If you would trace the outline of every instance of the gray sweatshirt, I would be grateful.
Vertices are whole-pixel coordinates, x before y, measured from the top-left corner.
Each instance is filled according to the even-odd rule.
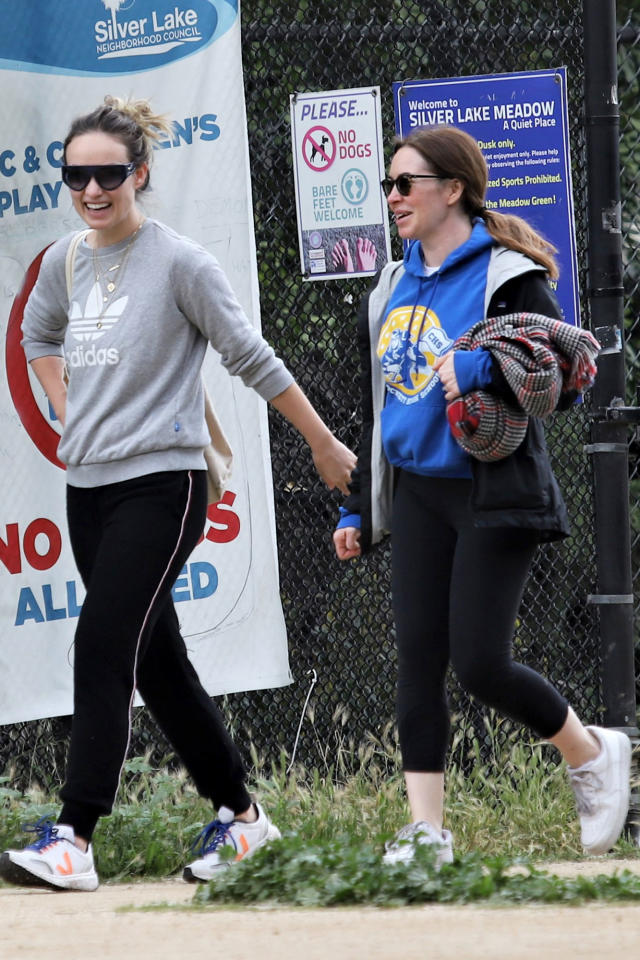
[[[69,374],[65,426],[57,454],[67,466],[67,482],[78,487],[97,486],[165,470],[205,469],[203,450],[209,439],[204,417],[204,397],[200,373],[208,341],[220,355],[224,366],[267,401],[285,390],[294,381],[282,362],[247,319],[217,261],[205,249],[157,221],[147,219],[127,252],[128,240],[96,251],[101,283],[97,290],[93,251],[84,241],[77,248],[70,304],[66,293],[65,259],[71,236],[59,240],[45,253],[38,278],[25,309],[22,342],[28,362],[44,356],[65,356]],[[117,286],[111,295],[106,286],[113,278]],[[119,262],[119,269],[108,273],[107,268]]]

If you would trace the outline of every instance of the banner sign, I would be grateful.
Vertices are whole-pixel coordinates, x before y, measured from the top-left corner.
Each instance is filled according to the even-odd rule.
[[[65,474],[56,454],[60,428],[41,388],[29,370],[20,345],[23,310],[45,250],[54,240],[83,226],[60,179],[63,140],[72,119],[97,107],[106,94],[149,98],[156,110],[173,118],[175,131],[157,149],[151,174],[152,192],[141,195],[144,212],[199,242],[217,256],[252,323],[260,327],[237,0],[85,0],[79,5],[63,0],[32,0],[28,3],[0,4],[0,68],[3,94],[0,109],[0,313],[5,353],[0,388],[2,498],[0,525],[0,724],[72,713],[73,635],[85,592],[72,559],[65,517]],[[173,596],[190,655],[210,695],[290,683],[285,627],[279,596],[266,409],[257,395],[222,369],[218,355],[209,349],[204,370],[207,385],[234,451],[234,471],[228,492],[209,511],[203,536],[173,587]],[[100,344],[83,346],[85,364]]]
[[[501,213],[520,215],[557,248],[560,279],[551,282],[567,322],[579,325],[578,274],[569,144],[566,68],[547,70],[422,81],[416,80],[393,83],[396,132],[405,137],[413,128],[436,125],[453,125],[465,130],[477,140],[489,167],[486,207]]]
[[[301,270],[305,280],[313,280],[374,275],[391,258],[387,209],[380,185],[384,172],[379,87],[299,94],[291,96],[292,143]]]

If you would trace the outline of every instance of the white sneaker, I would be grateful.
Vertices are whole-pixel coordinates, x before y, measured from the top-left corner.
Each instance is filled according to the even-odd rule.
[[[401,829],[393,840],[386,844],[383,859],[384,864],[410,863],[414,859],[416,845],[421,844],[433,845],[435,852],[435,867],[438,871],[443,864],[449,864],[453,862],[453,845],[451,833],[447,830],[438,831],[426,820],[409,824]]]
[[[233,811],[225,807],[220,807],[217,818],[201,831],[193,846],[194,852],[202,854],[200,858],[184,867],[183,878],[189,882],[208,881],[222,870],[247,857],[272,840],[280,838],[280,831],[268,818],[260,805],[255,804],[259,819],[251,823],[235,820]],[[232,846],[236,852],[235,858],[228,859],[220,857],[220,850],[226,846]]]
[[[589,725],[587,729],[597,739],[601,747],[601,752],[595,759],[577,768],[567,767],[570,782],[575,794],[577,809],[581,825],[581,841],[585,852],[591,854],[604,854],[616,843],[623,828],[629,808],[630,788],[631,746],[629,738],[621,732]]]
[[[26,830],[37,834],[37,840],[22,850],[7,850],[0,856],[0,875],[5,881],[19,885],[34,886],[50,886],[61,889],[84,891],[95,891],[99,884],[95,868],[91,844],[84,853],[75,844],[75,835],[72,826],[56,824],[44,817],[34,824],[26,826]]]

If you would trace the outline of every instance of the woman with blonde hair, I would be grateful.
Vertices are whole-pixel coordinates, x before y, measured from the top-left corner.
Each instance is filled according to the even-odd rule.
[[[602,854],[616,842],[624,823],[629,801],[630,743],[624,734],[583,724],[554,687],[528,667],[512,660],[512,635],[525,582],[538,543],[568,536],[566,509],[549,462],[541,419],[525,414],[496,352],[476,344],[470,333],[505,332],[528,317],[540,333],[569,334],[547,280],[558,276],[551,245],[522,219],[488,210],[485,201],[489,171],[475,139],[456,127],[420,128],[396,143],[389,172],[382,184],[399,236],[408,243],[403,261],[386,264],[360,308],[359,325],[364,424],[358,463],[333,541],[339,558],[346,561],[366,551],[388,531],[392,537],[392,595],[398,655],[397,721],[411,820],[386,847],[385,863],[410,862],[416,843],[432,846],[437,866],[453,859],[452,836],[443,826],[444,779],[450,720],[444,679],[450,663],[463,686],[481,702],[522,723],[555,745],[565,759],[576,796],[584,849]],[[507,435],[517,421],[523,431],[510,449],[501,442],[485,460],[471,454],[476,423],[470,416],[451,421],[451,409],[481,390],[485,407],[492,403],[507,410]],[[561,379],[562,364],[551,351],[553,382],[563,383],[558,406],[572,403],[580,378]],[[576,330],[574,339],[595,355],[597,346],[588,333]]]
[[[98,885],[90,840],[98,819],[111,811],[130,740],[133,700],[137,689],[201,792],[219,812],[201,835],[197,858],[184,869],[185,880],[207,880],[230,862],[220,855],[223,846],[233,846],[240,860],[279,833],[260,806],[251,801],[240,755],[188,658],[171,596],[172,586],[203,531],[207,505],[207,475],[203,451],[208,442],[201,368],[208,342],[220,353],[223,365],[288,418],[308,442],[318,472],[327,485],[345,490],[356,458],[328,430],[283,364],[245,316],[217,261],[202,247],[141,212],[138,195],[148,187],[154,141],[171,130],[165,118],[154,113],[148,101],[108,98],[95,110],[74,120],[65,141],[62,174],[77,211],[89,229],[77,248],[69,297],[64,270],[72,237],[66,237],[49,248],[25,310],[23,347],[63,428],[58,454],[67,467],[67,510],[71,544],[86,590],[74,644],[74,714],[62,809],[56,823],[44,818],[35,825],[36,840],[24,849],[6,851],[0,859],[0,875],[11,882],[93,891]],[[84,364],[77,343],[100,338],[101,348],[92,364]]]

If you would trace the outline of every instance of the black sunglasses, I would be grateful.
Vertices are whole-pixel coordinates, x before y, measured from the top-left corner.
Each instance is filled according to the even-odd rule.
[[[406,197],[410,194],[412,186],[412,182],[417,179],[449,179],[441,175],[429,174],[422,175],[416,174],[402,173],[396,178],[386,177],[381,182],[381,186],[387,198],[395,187],[401,195]]]
[[[72,191],[80,191],[85,189],[93,177],[101,189],[108,191],[117,189],[138,168],[134,162],[97,165],[71,165],[63,164],[61,170],[62,180]]]

